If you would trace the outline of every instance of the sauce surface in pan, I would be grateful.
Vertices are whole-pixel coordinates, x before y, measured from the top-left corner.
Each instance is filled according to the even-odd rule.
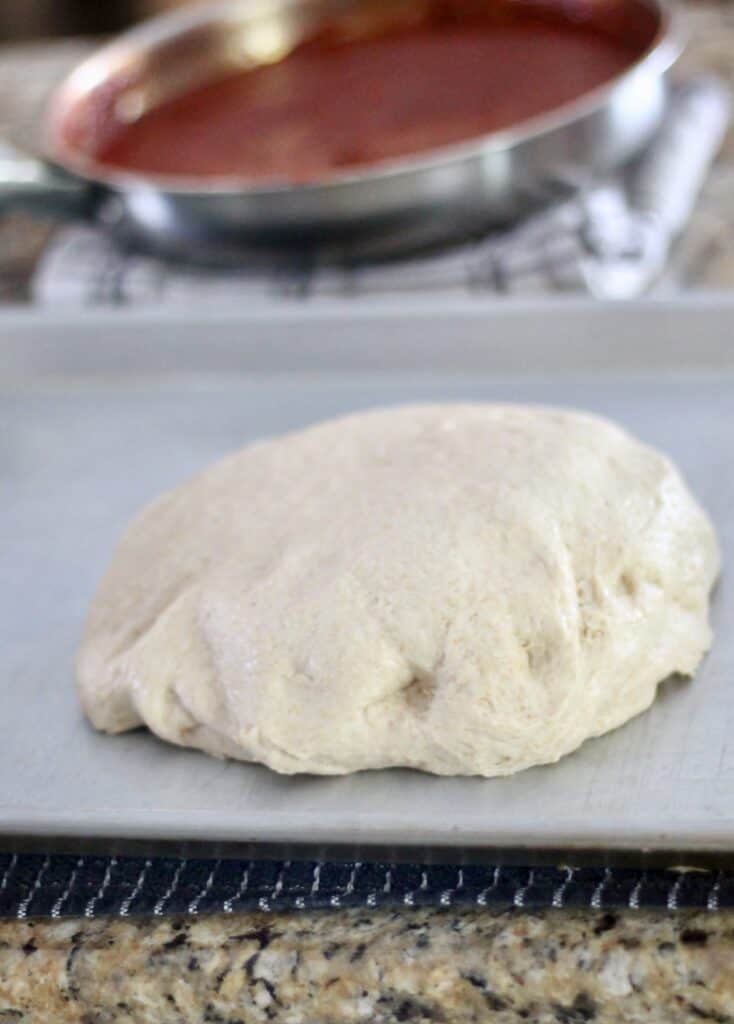
[[[177,97],[127,123],[117,123],[106,130],[93,158],[108,167],[176,177],[233,178],[276,184],[311,182],[380,162],[418,154],[512,126],[560,106],[609,81],[635,62],[652,40],[655,26],[637,23],[633,31],[614,31],[580,15],[578,0],[575,19],[561,10],[520,3],[489,6],[483,12],[457,17],[438,5],[436,14],[414,24],[390,27],[376,34],[345,41],[326,31],[302,43],[280,62],[227,75]]]

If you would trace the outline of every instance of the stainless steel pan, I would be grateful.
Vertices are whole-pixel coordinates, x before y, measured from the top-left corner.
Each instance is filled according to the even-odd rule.
[[[643,146],[661,121],[666,99],[667,73],[682,48],[679,18],[663,0],[594,0],[598,3],[637,3],[654,16],[657,26],[653,43],[635,64],[608,84],[570,104],[510,130],[469,140],[463,144],[333,177],[319,184],[271,187],[239,182],[184,181],[115,171],[97,164],[79,143],[70,144],[65,126],[80,107],[103,109],[111,100],[145,109],[217,73],[270,60],[349,7],[375,7],[375,0],[221,0],[151,21],[123,35],[78,66],[53,94],[43,128],[39,157],[0,160],[0,209],[20,206],[46,215],[94,218],[132,243],[185,258],[208,261],[235,258],[251,247],[308,247],[317,242],[334,253],[357,246],[360,254],[381,254],[511,219],[559,192],[574,188],[592,172],[620,164]],[[388,0],[396,9],[415,0]],[[380,16],[390,9],[380,0]]]

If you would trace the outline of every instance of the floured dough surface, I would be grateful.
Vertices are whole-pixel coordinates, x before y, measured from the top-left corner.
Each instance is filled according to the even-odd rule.
[[[545,408],[499,405],[406,406],[361,414],[246,447],[146,507],[124,535],[93,603],[78,660],[78,685],[85,710],[96,728],[117,733],[143,724],[168,741],[263,764],[281,772],[341,773],[388,766],[411,766],[440,774],[497,775],[552,761],[639,713],[653,701],[658,683],[672,673],[692,674],[711,641],[707,600],[720,563],[713,529],[669,460],[607,421],[585,414]]]

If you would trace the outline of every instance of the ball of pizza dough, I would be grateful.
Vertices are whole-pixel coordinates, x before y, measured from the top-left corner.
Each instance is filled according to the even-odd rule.
[[[149,505],[125,532],[92,606],[78,660],[78,686],[86,713],[97,728],[114,733],[145,725],[165,740],[223,756],[264,763],[279,772],[336,774],[392,766],[408,766],[439,774],[500,775],[556,760],[588,739],[618,726],[651,705],[659,682],[673,673],[692,674],[711,642],[707,601],[720,564],[714,530],[669,460],[608,421],[582,413],[537,407],[470,404],[397,407],[355,415],[243,448]]]

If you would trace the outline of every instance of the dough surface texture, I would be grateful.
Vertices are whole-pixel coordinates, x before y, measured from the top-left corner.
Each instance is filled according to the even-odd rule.
[[[691,676],[711,642],[707,601],[720,564],[714,530],[669,460],[608,421],[586,414],[542,407],[480,404],[405,406],[359,414],[248,446],[153,502],[127,528],[94,600],[77,663],[78,686],[85,711],[95,727],[115,734],[144,724],[163,739],[216,754],[264,763],[279,772],[339,774],[369,768],[408,766],[439,774],[501,775],[556,760],[590,738],[615,728],[651,705],[658,683],[674,672]]]

